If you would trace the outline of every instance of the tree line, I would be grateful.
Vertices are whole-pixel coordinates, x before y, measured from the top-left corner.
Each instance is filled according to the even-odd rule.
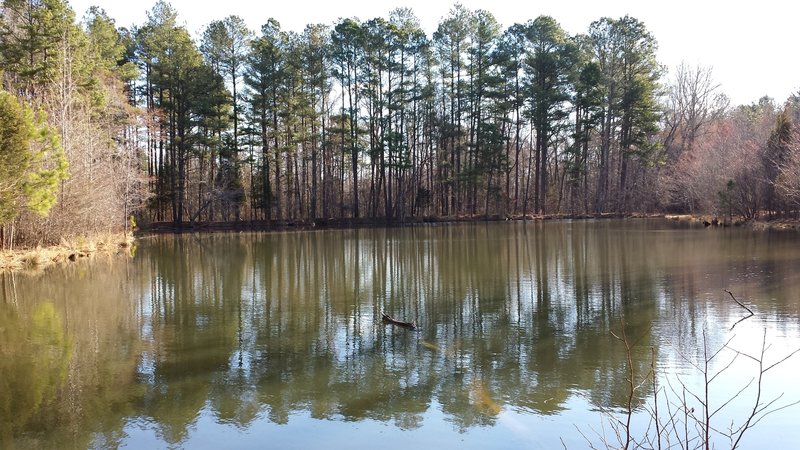
[[[231,16],[208,24],[196,46],[185,28],[177,25],[177,12],[162,1],[151,10],[147,23],[136,31],[133,52],[144,74],[133,88],[152,116],[144,130],[153,195],[150,205],[154,220],[177,222],[250,219],[263,220],[312,220],[331,217],[397,220],[426,216],[543,214],[564,211],[589,213],[630,210],[642,204],[632,187],[644,181],[656,150],[659,119],[657,93],[662,70],[655,59],[656,42],[643,23],[631,17],[596,20],[585,35],[569,36],[553,18],[545,16],[503,30],[490,12],[455,6],[429,39],[410,9],[397,9],[386,19],[342,19],[332,27],[311,24],[301,33],[281,30],[279,22],[269,19],[257,35],[248,30],[241,17]]]
[[[332,25],[308,25],[303,32],[286,31],[272,18],[256,34],[237,15],[210,22],[195,40],[180,22],[177,11],[162,0],[153,5],[144,24],[121,29],[99,8],[91,8],[79,24],[64,0],[5,0],[2,5],[0,41],[4,101],[22,106],[6,114],[30,118],[30,128],[43,130],[18,146],[25,170],[13,169],[22,181],[0,184],[0,224],[13,225],[28,239],[46,240],[81,230],[120,226],[134,210],[140,222],[171,222],[180,228],[200,222],[258,221],[266,224],[347,219],[392,222],[429,217],[623,213],[633,211],[690,211],[752,217],[790,213],[798,209],[797,95],[780,105],[767,97],[752,105],[732,107],[716,85],[709,68],[680,66],[670,74],[656,59],[657,41],[642,22],[630,16],[598,19],[583,34],[569,35],[553,17],[543,16],[502,29],[490,12],[455,5],[428,37],[410,9],[396,9],[385,19],[342,18]],[[33,192],[38,192],[53,208],[38,208]],[[31,210],[51,213],[46,219],[25,210]],[[45,146],[41,133],[54,136]]]

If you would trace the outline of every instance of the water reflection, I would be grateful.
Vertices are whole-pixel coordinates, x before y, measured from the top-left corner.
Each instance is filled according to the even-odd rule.
[[[800,249],[794,235],[679,229],[665,222],[603,222],[489,224],[297,233],[164,236],[146,239],[134,259],[119,258],[60,269],[39,277],[3,276],[0,310],[0,370],[0,434],[4,447],[104,447],[136,442],[130,425],[154,429],[157,438],[171,445],[191,440],[204,416],[239,430],[251,430],[263,423],[290,424],[303,411],[312,419],[337,422],[390,423],[402,430],[421,430],[434,410],[455,431],[496,426],[503,414],[555,416],[572,410],[575,397],[586,398],[592,408],[616,408],[627,402],[626,357],[623,346],[609,335],[624,321],[635,344],[633,358],[637,373],[648,370],[653,347],[663,367],[675,364],[674,349],[693,353],[704,329],[719,342],[741,313],[721,292],[724,287],[757,304],[758,315],[779,321],[798,317],[798,303],[790,294],[800,283],[796,270]],[[380,323],[380,312],[418,323],[418,333]]]

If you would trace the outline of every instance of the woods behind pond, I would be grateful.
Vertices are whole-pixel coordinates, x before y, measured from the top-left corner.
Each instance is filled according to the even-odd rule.
[[[489,11],[454,6],[431,35],[424,33],[411,9],[396,9],[387,18],[341,19],[332,25],[310,24],[301,33],[283,30],[278,22],[265,16],[260,31],[250,30],[237,15],[213,21],[195,38],[181,23],[179,12],[161,0],[152,7],[145,23],[122,29],[100,9],[92,8],[79,21],[66,1],[41,2],[5,1],[0,22],[0,61],[3,95],[3,153],[0,172],[9,174],[0,185],[0,227],[3,246],[59,243],[59,239],[125,229],[132,214],[143,227],[152,222],[170,222],[178,229],[200,222],[307,221],[350,218],[388,222],[424,217],[494,215],[625,213],[631,211],[678,211],[751,217],[791,214],[798,207],[800,171],[797,144],[798,97],[760,100],[750,105],[729,105],[708,67],[679,66],[668,71],[656,61],[657,37],[634,17],[598,18],[581,34],[569,35],[553,17],[542,16],[502,28]]]

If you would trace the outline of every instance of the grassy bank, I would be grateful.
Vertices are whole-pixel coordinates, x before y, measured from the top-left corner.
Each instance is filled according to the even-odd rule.
[[[80,237],[69,240],[62,239],[61,243],[56,246],[29,248],[13,250],[0,250],[0,272],[17,271],[38,271],[55,264],[62,264],[73,263],[85,258],[90,258],[100,254],[116,254],[123,251],[129,251],[134,241],[132,234],[125,235],[121,233],[115,234],[106,234],[89,237]]]

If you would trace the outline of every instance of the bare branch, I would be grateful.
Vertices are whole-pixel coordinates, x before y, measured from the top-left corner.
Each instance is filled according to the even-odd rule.
[[[777,412],[788,408],[800,404],[800,400],[793,402],[773,409],[766,412],[753,423],[753,427],[766,417],[772,414]],[[782,398],[782,393],[781,396]]]
[[[731,326],[731,332],[735,327],[735,326],[754,315],[753,311],[748,307],[742,303],[734,296],[732,292],[728,290],[724,290],[724,292],[727,292],[734,301],[735,302],[741,307],[748,311],[748,315],[743,317]]]
[[[725,372],[731,367],[738,357],[740,353],[735,353],[734,357],[730,360],[726,366],[721,369],[714,375],[709,379],[709,383],[713,382],[716,378]]]
[[[624,377],[628,390],[627,404],[615,412],[603,409],[607,416],[603,423],[603,434],[597,433],[599,441],[589,445],[593,448],[598,445],[602,448],[698,449],[709,449],[715,447],[715,439],[724,438],[729,441],[731,450],[740,447],[745,433],[772,414],[800,404],[800,400],[781,404],[784,394],[778,395],[768,401],[764,401],[765,374],[800,352],[798,348],[769,365],[764,362],[772,344],[767,342],[767,329],[763,332],[761,348],[752,355],[734,348],[730,344],[736,336],[729,336],[723,345],[711,347],[704,329],[702,347],[694,359],[679,351],[680,357],[702,377],[703,384],[701,389],[693,391],[679,375],[664,376],[663,381],[659,379],[655,348],[651,348],[651,362],[646,374],[642,376],[634,371],[633,347],[623,320],[620,329],[610,334],[624,345],[626,361],[626,372]],[[712,391],[712,386],[726,374],[734,374],[734,382],[740,378],[739,370],[732,370],[741,355],[758,365],[756,375],[745,381],[732,395],[718,400]],[[644,411],[649,417],[643,430],[634,430],[632,425],[633,403],[636,391],[644,388],[651,376],[653,381],[652,396],[644,407]],[[752,394],[751,402],[743,413],[742,422],[733,419],[723,430],[714,423],[733,404]],[[722,354],[726,349],[734,353],[730,358]],[[614,435],[605,435],[608,426]]]
[[[793,356],[798,353],[800,353],[800,348],[798,348],[783,358],[776,362],[770,365],[763,370],[763,372],[766,372],[777,366],[781,364]]]
[[[744,393],[753,383],[756,380],[753,377],[749,382],[734,395],[727,400],[715,410],[711,414],[712,417],[738,397]]]
[[[748,307],[740,302],[732,293],[732,292],[728,290],[724,290],[724,292],[727,292],[734,301],[740,306],[749,312],[750,316],[754,314],[752,310]]]

